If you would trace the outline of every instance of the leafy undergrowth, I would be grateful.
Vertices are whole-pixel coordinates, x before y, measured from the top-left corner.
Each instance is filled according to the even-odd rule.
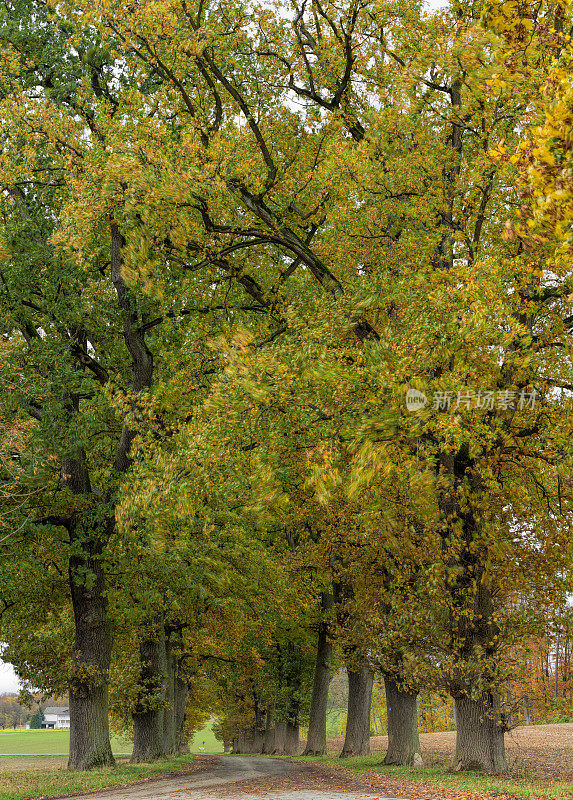
[[[366,778],[369,786],[374,787],[378,781],[380,786],[391,787],[396,791],[403,789],[409,796],[423,788],[423,796],[462,798],[485,796],[528,798],[559,800],[573,797],[573,783],[568,781],[550,780],[542,780],[526,776],[522,777],[498,775],[487,775],[477,772],[454,772],[438,764],[431,764],[419,769],[404,767],[390,767],[382,764],[380,755],[342,759],[330,755],[322,758],[301,757],[297,760],[313,762],[337,769],[359,773]]]
[[[11,758],[7,757],[0,764],[0,800],[24,800],[43,797],[50,797],[117,786],[178,770],[189,771],[193,755],[184,755],[169,760],[140,764],[118,763],[117,767],[96,769],[86,772],[71,772],[62,766],[53,768],[33,769],[18,768],[17,764],[10,765]]]

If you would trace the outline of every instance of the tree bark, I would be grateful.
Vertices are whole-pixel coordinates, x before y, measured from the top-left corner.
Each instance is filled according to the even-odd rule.
[[[238,734],[234,745],[233,752],[240,754],[247,754],[251,753],[251,748],[252,734],[251,730],[247,729],[241,729]]]
[[[108,700],[108,674],[111,656],[112,638],[108,614],[107,600],[104,592],[105,582],[101,557],[104,545],[100,539],[91,537],[83,541],[76,536],[76,549],[81,550],[81,554],[69,556],[69,576],[75,625],[74,654],[74,672],[71,678],[69,692],[70,720],[70,745],[68,765],[70,769],[85,770],[114,763],[109,737]]]
[[[274,738],[272,754],[282,755],[286,754],[287,732],[287,722],[278,721],[275,723],[274,734]]]
[[[340,757],[361,756],[370,754],[370,717],[373,681],[372,671],[367,667],[348,669],[349,691],[346,736]]]
[[[497,772],[506,770],[504,738],[506,724],[497,689],[495,665],[499,658],[500,629],[496,619],[497,598],[486,566],[490,555],[480,536],[484,520],[486,490],[475,460],[470,454],[470,446],[464,442],[456,453],[442,452],[439,456],[443,485],[439,500],[442,518],[441,531],[445,548],[450,549],[447,565],[453,567],[453,576],[447,583],[450,599],[449,648],[457,663],[450,681],[450,691],[454,699],[457,735],[456,740],[456,769]],[[489,688],[477,694],[477,683]],[[458,546],[451,549],[451,540],[457,540]]]
[[[241,752],[245,754],[252,754],[254,751],[254,728],[251,727],[243,730],[242,737]]]
[[[265,721],[266,715],[264,706],[261,706],[259,699],[255,696],[255,724],[252,733],[252,753],[262,753],[263,749],[265,734]]]
[[[255,727],[253,730],[252,753],[262,753],[263,751],[264,740],[265,732],[260,730]]]
[[[165,705],[163,719],[163,751],[166,756],[173,755],[176,751],[176,738],[175,685],[175,658],[171,650],[169,638],[166,636],[166,676]]]
[[[264,754],[270,754],[274,752],[275,742],[275,730],[273,724],[273,720],[274,712],[273,708],[270,704],[267,708],[264,737],[263,741],[262,752]]]
[[[111,225],[111,277],[122,313],[123,321],[123,337],[127,348],[132,358],[132,380],[131,389],[135,393],[152,386],[152,382],[154,365],[152,353],[147,346],[145,335],[145,331],[140,323],[137,312],[137,305],[133,293],[126,284],[122,274],[123,260],[121,251],[126,242],[117,225],[114,221]],[[115,468],[118,473],[125,473],[131,465],[130,451],[132,443],[136,435],[136,431],[133,426],[125,422],[122,427],[115,458]],[[132,403],[132,410],[137,411],[137,402],[135,399]]]
[[[502,772],[507,769],[504,738],[505,726],[500,710],[499,696],[488,694],[477,700],[464,696],[456,696],[457,725],[456,748],[456,770],[481,770],[491,773]]]
[[[300,745],[299,722],[298,721],[289,721],[286,723],[285,740],[285,746],[284,751],[285,755],[294,756],[298,755],[300,751]]]
[[[187,684],[178,673],[175,680],[175,716],[176,752],[184,754],[189,752],[189,743],[187,733],[185,729],[185,716],[187,704],[188,690]]]
[[[75,626],[73,657],[74,669],[70,677],[69,695],[70,711],[70,739],[69,768],[85,770],[97,766],[114,764],[109,738],[108,703],[108,676],[111,656],[112,638],[107,605],[103,558],[106,545],[114,530],[115,520],[113,516],[88,530],[94,515],[91,507],[83,526],[74,513],[64,523],[70,536],[71,548],[68,571]],[[153,358],[145,339],[145,331],[138,316],[135,297],[123,279],[121,250],[125,242],[117,225],[114,221],[110,226],[111,242],[110,251],[111,279],[115,289],[123,323],[123,338],[132,360],[132,391],[136,393],[151,386],[153,373]],[[97,503],[91,488],[85,453],[82,448],[71,446],[67,456],[62,459],[62,486],[75,495],[83,495]],[[136,434],[132,424],[125,419],[116,448],[113,469],[118,476],[125,473],[131,465],[130,454],[131,445]],[[69,392],[69,420],[79,413],[79,395]],[[107,376],[99,367],[98,380],[105,383]],[[131,409],[136,410],[135,399]]]
[[[480,769],[489,772],[499,772],[507,769],[505,753],[504,733],[507,728],[505,716],[502,712],[500,696],[495,690],[485,691],[479,696],[472,697],[472,683],[464,675],[472,661],[479,663],[485,657],[494,660],[497,656],[499,629],[495,620],[492,590],[479,577],[483,568],[478,564],[474,569],[477,585],[468,579],[470,590],[468,594],[473,599],[469,615],[466,611],[467,602],[460,602],[456,623],[458,627],[456,639],[461,663],[460,675],[451,682],[451,692],[455,702],[457,728],[456,747],[456,770]],[[494,683],[494,675],[486,664],[481,677]]]
[[[417,694],[401,690],[393,676],[385,675],[384,679],[386,696],[388,727],[388,747],[383,764],[394,765],[421,766],[420,744],[418,730],[417,703]]]
[[[280,685],[286,689],[285,697],[278,710],[281,720],[275,723],[275,735],[273,753],[278,754],[292,755],[299,752],[299,726],[300,704],[301,674],[301,651],[299,646],[289,641],[286,650],[281,653],[281,672]]]
[[[528,696],[524,694],[522,701],[523,708],[525,719],[525,723],[530,726],[530,719],[528,705]]]
[[[135,763],[155,760],[164,756],[163,739],[163,721],[164,713],[163,700],[166,676],[166,661],[164,628],[161,623],[160,630],[153,636],[148,636],[141,641],[140,646],[141,672],[140,677],[141,688],[139,692],[133,716],[134,728],[134,743],[131,761]]]
[[[163,709],[155,709],[150,711],[133,714],[134,726],[134,738],[132,754],[130,759],[131,763],[149,762],[163,757]]]
[[[326,730],[328,693],[330,677],[333,645],[329,638],[329,628],[328,621],[323,618],[319,624],[315,671],[311,701],[308,733],[306,746],[303,755],[308,756],[323,756],[326,752]],[[333,605],[333,598],[331,594],[323,593],[321,599],[321,607],[323,612],[327,612]]]

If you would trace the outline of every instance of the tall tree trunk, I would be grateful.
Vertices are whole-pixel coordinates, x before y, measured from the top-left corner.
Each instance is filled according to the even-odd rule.
[[[361,756],[370,754],[370,717],[373,682],[373,676],[371,670],[367,667],[357,668],[348,669],[349,694],[346,733],[344,744],[340,757]]]
[[[255,696],[254,700],[255,712],[255,724],[253,729],[252,752],[255,753],[262,753],[263,749],[265,734],[265,721],[266,715],[264,707],[260,703],[259,698]]]
[[[132,754],[130,760],[133,763],[149,762],[163,757],[163,709],[156,709],[145,712],[133,713],[134,729],[133,727],[134,738]]]
[[[524,714],[525,718],[525,723],[530,726],[530,719],[528,705],[528,697],[526,693],[523,697],[522,701]]]
[[[299,752],[299,724],[301,677],[301,647],[289,641],[285,651],[281,651],[279,646],[280,660],[280,672],[279,685],[286,690],[284,700],[278,710],[281,720],[276,722],[273,751],[274,754],[292,755]]]
[[[247,754],[251,753],[252,731],[249,729],[241,729],[238,734],[237,739],[237,750],[233,752],[235,752],[243,754]]]
[[[165,634],[162,622],[153,635],[147,635],[140,643],[140,658],[141,662],[140,689],[133,714],[134,732],[134,742],[131,762],[151,761],[160,758],[164,755],[163,738],[164,699],[166,672]]]
[[[275,730],[273,724],[274,711],[273,706],[269,704],[267,707],[264,736],[262,750],[262,754],[270,754],[274,752],[275,742]]]
[[[253,731],[252,753],[262,753],[263,749],[265,733],[264,729],[262,730],[255,727]]]
[[[385,675],[384,680],[385,686],[388,724],[388,747],[383,764],[394,765],[422,766],[418,728],[417,705],[417,694],[401,690],[393,676]]]
[[[241,736],[241,752],[247,754],[252,754],[254,751],[254,728],[250,727],[243,730]]]
[[[326,752],[326,733],[328,693],[330,677],[333,645],[329,638],[329,621],[323,618],[319,624],[316,661],[311,701],[308,733],[306,746],[303,755],[308,756],[323,756]],[[321,600],[321,607],[323,614],[329,611],[333,604],[333,594],[322,593]]]
[[[125,282],[122,272],[123,264],[122,249],[126,242],[116,222],[112,221],[110,225],[110,275],[121,311],[123,324],[123,339],[132,361],[132,373],[131,388],[134,394],[151,387],[154,367],[153,356],[146,343],[146,334],[139,318],[135,296]],[[154,758],[163,752],[163,744],[159,739],[160,727],[165,715],[162,711],[149,709],[151,713],[145,721],[141,716],[138,723],[134,720],[134,747],[132,758],[139,760],[145,752]],[[119,475],[126,473],[131,466],[130,449],[137,432],[126,417],[123,423],[116,449],[114,463],[114,471]],[[162,631],[159,643],[159,652],[155,654],[158,662],[153,665],[154,657],[150,652],[149,668],[156,668],[161,680],[165,672],[165,643]],[[138,402],[134,399],[132,403],[132,411],[136,410]],[[148,661],[147,654],[144,649],[142,664]]]
[[[286,723],[285,740],[285,747],[284,751],[285,755],[295,756],[299,754],[300,750],[300,743],[299,724],[298,719],[294,720],[290,720]]]
[[[272,753],[278,755],[286,755],[287,733],[287,723],[282,721],[277,721],[275,724],[273,748]]]
[[[457,735],[456,740],[456,770],[480,769],[489,772],[500,772],[507,768],[505,753],[504,733],[507,728],[507,721],[501,707],[501,699],[496,690],[486,691],[476,698],[473,691],[473,685],[464,676],[466,665],[474,660],[479,662],[488,657],[494,660],[497,654],[499,629],[494,619],[493,596],[490,588],[479,578],[481,570],[479,565],[475,570],[478,582],[473,593],[473,606],[469,619],[461,602],[457,621],[458,629],[457,637],[461,667],[459,677],[452,680],[451,692],[455,702]],[[494,676],[486,662],[482,677],[494,684]]]
[[[166,636],[166,678],[165,705],[163,719],[163,746],[165,755],[172,755],[176,752],[175,689],[175,657],[171,649],[171,644],[168,636]]]
[[[456,770],[482,770],[492,773],[505,771],[507,767],[504,738],[505,726],[500,710],[499,696],[488,694],[477,700],[461,695],[455,697],[457,715],[456,758]]]
[[[189,753],[189,743],[187,733],[185,729],[185,716],[187,704],[188,692],[188,685],[178,673],[175,682],[175,718],[176,750],[179,753]]]
[[[105,547],[114,530],[115,520],[111,516],[98,531],[85,532],[88,522],[83,527],[73,515],[66,523],[72,545],[68,568],[75,627],[74,654],[75,670],[70,679],[69,697],[70,709],[70,751],[68,765],[70,769],[85,769],[114,763],[109,738],[108,703],[108,677],[111,655],[112,640],[105,589],[103,558]],[[135,297],[123,279],[121,250],[125,242],[116,222],[110,225],[111,243],[110,252],[111,278],[122,314],[124,342],[132,358],[132,374],[131,389],[135,393],[151,386],[153,373],[153,358],[145,339],[146,334],[137,312]],[[62,460],[62,485],[73,494],[93,497],[84,450],[72,447],[69,454]],[[117,443],[113,468],[117,476],[125,473],[131,465],[130,450],[136,432],[126,418]],[[70,420],[79,412],[79,395],[69,394]],[[134,399],[131,409],[136,410],[137,403]]]
[[[450,690],[455,703],[457,737],[456,742],[456,769],[495,772],[506,770],[504,735],[506,723],[496,685],[496,663],[499,658],[500,629],[496,619],[496,595],[487,566],[490,555],[481,535],[487,512],[487,492],[475,460],[471,457],[469,444],[463,443],[457,453],[442,452],[439,457],[442,486],[439,503],[442,517],[441,524],[444,552],[448,552],[448,566],[453,567],[447,586],[450,602],[450,651],[454,658],[455,669],[450,681]],[[478,682],[491,688],[478,695],[476,691]]]
[[[112,639],[106,598],[104,590],[105,584],[101,557],[104,546],[100,539],[89,538],[83,541],[75,536],[75,550],[82,552],[69,557],[69,576],[75,625],[74,654],[74,673],[71,678],[69,689],[70,723],[70,745],[68,765],[69,769],[86,770],[95,767],[114,764],[109,735],[108,702],[108,677],[111,655]]]
[[[301,671],[302,667],[301,660],[301,651],[299,646],[296,646],[289,642],[288,647],[289,657],[287,663],[288,664],[287,675],[288,697],[285,736],[285,745],[284,749],[285,755],[298,755],[300,750],[299,722],[300,708]]]

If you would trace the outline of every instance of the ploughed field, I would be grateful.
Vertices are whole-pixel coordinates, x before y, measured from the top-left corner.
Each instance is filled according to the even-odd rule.
[[[533,777],[566,780],[573,780],[573,723],[558,723],[560,724],[527,726],[516,728],[506,735],[506,746],[510,773],[516,777]],[[420,734],[422,755],[426,766],[437,764],[447,767],[452,765],[455,751],[455,732]],[[387,736],[377,736],[370,739],[372,754],[384,753],[387,747]],[[342,749],[343,739],[329,739],[327,744],[329,752],[338,752]]]

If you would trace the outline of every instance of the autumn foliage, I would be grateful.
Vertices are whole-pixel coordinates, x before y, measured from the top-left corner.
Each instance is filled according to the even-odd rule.
[[[300,726],[309,721],[308,753],[325,752],[329,675],[344,667],[350,684],[343,756],[368,752],[373,682],[385,686],[390,742],[385,763],[419,764],[418,728],[437,727],[436,710],[457,723],[456,769],[505,770],[504,733],[516,723],[552,719],[571,710],[571,584],[573,247],[571,9],[558,3],[456,1],[434,12],[411,0],[188,3],[182,0],[47,2],[11,0],[0,13],[1,223],[0,546],[3,550],[0,636],[23,681],[43,691],[70,692],[72,769],[112,763],[108,719],[134,735],[134,761],[159,758],[185,749],[190,730],[215,715],[220,737],[237,752],[298,753]]]

